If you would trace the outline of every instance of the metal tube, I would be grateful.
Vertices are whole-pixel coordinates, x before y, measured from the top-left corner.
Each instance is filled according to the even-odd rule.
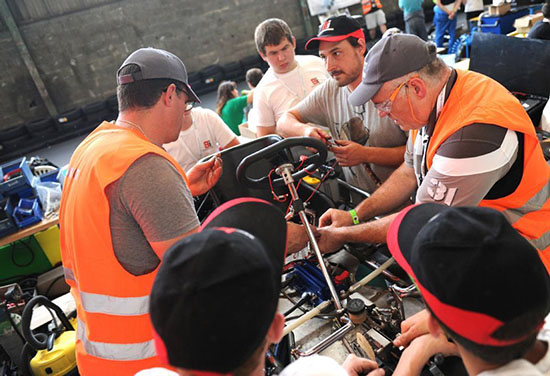
[[[393,257],[391,257],[385,262],[377,269],[372,272],[361,280],[356,283],[349,288],[348,292],[348,296],[350,295],[361,287],[365,285],[379,275],[386,269],[395,261]]]
[[[324,301],[316,307],[302,316],[285,327],[283,332],[283,336],[287,335],[287,334],[312,318],[319,314],[324,309],[330,305],[332,303],[329,301]]]
[[[299,356],[304,357],[313,355],[318,353],[329,347],[331,345],[342,338],[356,326],[353,323],[349,318],[343,317],[347,322],[346,324],[314,346],[310,349],[305,352],[298,351]]]

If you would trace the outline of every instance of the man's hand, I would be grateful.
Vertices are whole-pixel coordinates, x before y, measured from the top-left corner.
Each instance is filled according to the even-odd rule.
[[[304,226],[291,222],[287,222],[287,255],[297,252],[301,250],[306,247],[307,243],[309,240],[306,230]]]
[[[357,356],[353,354],[349,354],[342,366],[350,376],[357,376],[361,374],[365,374],[368,372],[367,376],[381,376],[385,374],[384,370],[379,368],[376,362],[363,358]]]
[[[401,323],[401,335],[397,337],[394,341],[394,345],[397,347],[404,346],[404,347],[408,346],[411,341],[416,338],[425,334],[429,334],[428,320],[429,322],[429,313],[427,309],[421,311],[410,317]]]
[[[190,169],[186,175],[187,175],[190,191],[193,196],[198,196],[204,194],[216,184],[222,173],[222,161],[219,154],[203,163],[198,163]]]
[[[402,354],[393,375],[396,376],[413,376],[420,375],[423,367],[428,362],[430,358],[438,353],[440,353],[445,356],[458,355],[458,351],[456,345],[448,340],[443,333],[439,333],[437,336],[430,334],[425,334],[413,340]]]
[[[340,229],[332,226],[328,226],[330,227],[317,228],[316,235],[318,244],[320,249],[322,253],[330,253],[339,249],[344,245],[346,241],[341,239],[340,233]]]
[[[353,223],[353,219],[350,213],[346,211],[337,209],[329,209],[320,217],[319,222],[319,227],[331,226],[338,227],[351,226]]]
[[[323,130],[319,128],[311,126],[307,126],[304,130],[303,136],[307,137],[311,137],[319,140],[326,144],[326,141],[331,138],[329,134]]]
[[[339,164],[344,167],[356,166],[362,163],[366,163],[367,161],[364,155],[367,148],[355,142],[346,140],[335,140],[335,143],[340,146],[334,146],[330,149],[334,154]]]

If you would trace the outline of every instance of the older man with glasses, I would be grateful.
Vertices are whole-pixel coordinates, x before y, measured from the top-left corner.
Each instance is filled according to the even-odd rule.
[[[117,92],[120,112],[116,121],[99,125],[78,147],[71,158],[63,192],[60,215],[61,249],[65,276],[76,302],[78,319],[76,350],[77,363],[80,374],[91,375],[132,375],[142,369],[160,365],[154,350],[153,332],[148,313],[149,293],[163,254],[175,242],[197,231],[200,225],[193,207],[192,195],[202,194],[215,184],[221,174],[221,163],[217,157],[196,166],[186,175],[176,161],[162,148],[163,144],[176,140],[180,132],[184,114],[192,109],[198,98],[188,85],[186,68],[178,57],[166,51],[145,47],[132,53],[117,72]]]
[[[356,106],[371,101],[382,117],[388,117],[409,133],[405,161],[375,193],[355,208],[355,218],[345,211],[331,209],[320,218],[320,226],[331,226],[318,229],[321,235],[320,247],[326,251],[338,248],[345,242],[384,242],[393,215],[355,226],[350,226],[356,219],[367,221],[375,216],[390,212],[414,194],[416,203],[433,202],[453,206],[481,206],[494,208],[503,213],[516,230],[521,234],[538,250],[546,266],[550,271],[550,168],[545,161],[532,122],[520,103],[508,90],[493,80],[479,73],[452,69],[436,56],[436,46],[412,35],[396,34],[384,38],[373,47],[365,59],[362,82],[350,96],[350,102]]]

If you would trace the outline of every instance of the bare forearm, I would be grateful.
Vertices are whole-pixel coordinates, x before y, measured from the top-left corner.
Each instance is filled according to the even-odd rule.
[[[357,206],[356,211],[360,219],[367,220],[377,215],[388,213],[402,205],[411,195],[416,187],[416,178],[412,169],[403,163],[370,197],[362,202]]]
[[[398,167],[404,162],[405,145],[396,147],[364,147],[364,154],[365,162],[371,163],[383,166],[394,167]]]
[[[291,112],[286,112],[277,122],[277,129],[278,133],[285,137],[290,137],[303,136],[309,126],[302,122]]]
[[[332,232],[342,243],[385,243],[388,230],[389,227],[394,218],[398,214],[393,214],[377,220],[364,223],[357,225],[346,227],[335,228]]]

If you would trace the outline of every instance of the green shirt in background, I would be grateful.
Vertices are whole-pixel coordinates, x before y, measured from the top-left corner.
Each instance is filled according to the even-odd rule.
[[[221,112],[221,117],[223,120],[236,135],[240,137],[240,132],[238,127],[244,120],[244,109],[247,105],[247,95],[233,98],[226,102]]]

